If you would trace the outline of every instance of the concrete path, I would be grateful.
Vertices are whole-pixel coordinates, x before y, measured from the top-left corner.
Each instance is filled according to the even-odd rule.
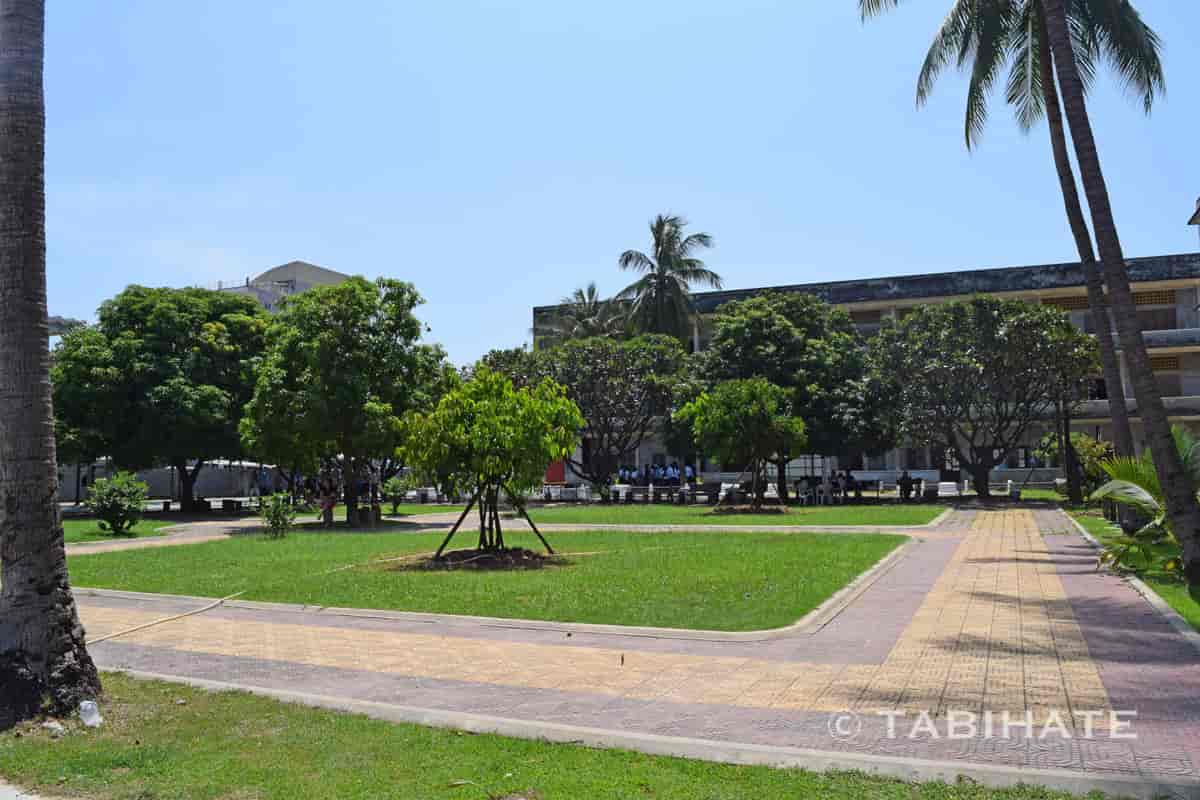
[[[116,538],[109,540],[67,544],[66,551],[69,556],[194,544],[223,539],[235,533],[248,531],[263,525],[258,518],[242,518],[182,523],[164,528],[161,535],[132,538]]]
[[[724,760],[862,769],[918,778],[966,776],[994,785],[1025,781],[1082,791],[1097,788],[1119,795],[1200,797],[1200,653],[1124,581],[1094,572],[1095,554],[1060,511],[957,511],[938,527],[913,530],[919,541],[821,622],[757,637],[729,637],[501,620],[239,603],[210,608],[211,599],[81,592],[80,607],[91,640],[119,634],[91,648],[100,666],[253,690],[398,719]]]

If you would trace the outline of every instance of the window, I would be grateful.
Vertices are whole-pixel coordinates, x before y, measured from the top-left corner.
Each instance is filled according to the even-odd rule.
[[[1086,295],[1079,295],[1075,296],[1052,298],[1044,300],[1043,304],[1057,308],[1065,311],[1084,310],[1089,308],[1088,299]]]
[[[1161,290],[1155,291],[1137,292],[1133,293],[1134,304],[1138,306],[1159,305],[1172,305],[1176,304],[1176,294],[1174,290]]]

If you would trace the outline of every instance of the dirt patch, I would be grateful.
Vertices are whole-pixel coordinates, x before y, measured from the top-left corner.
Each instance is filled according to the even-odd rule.
[[[569,561],[561,556],[545,554],[521,548],[508,548],[495,551],[482,551],[475,549],[457,550],[444,553],[439,560],[428,556],[402,561],[391,568],[397,571],[440,571],[463,570],[492,571],[531,570],[568,565]]]
[[[712,509],[711,513],[717,515],[755,514],[756,515],[784,515],[790,511],[786,506],[778,505],[765,505],[758,507],[751,505],[718,505]]]

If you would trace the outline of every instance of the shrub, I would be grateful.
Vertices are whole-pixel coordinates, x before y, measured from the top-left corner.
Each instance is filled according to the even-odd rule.
[[[261,499],[261,514],[264,524],[265,533],[268,538],[277,539],[284,538],[294,527],[297,515],[297,511],[288,494],[284,493],[276,493]]]
[[[416,480],[412,473],[403,476],[397,475],[390,478],[383,484],[382,490],[384,498],[392,505],[391,513],[394,515],[398,513],[398,507],[403,501],[408,491],[416,488]]]
[[[148,485],[129,472],[119,472],[109,478],[100,478],[95,481],[84,502],[86,506],[100,519],[99,528],[114,535],[124,535],[141,520],[148,494]]]

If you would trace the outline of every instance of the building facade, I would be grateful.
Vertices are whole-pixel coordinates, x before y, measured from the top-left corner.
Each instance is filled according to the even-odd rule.
[[[699,315],[693,327],[692,346],[697,352],[708,346],[712,316],[721,305],[769,291],[810,294],[847,311],[863,335],[873,335],[888,319],[898,319],[920,306],[960,300],[981,294],[1050,305],[1067,312],[1076,326],[1089,333],[1096,330],[1088,304],[1083,268],[1078,262],[805,284],[698,293],[692,296]],[[1156,379],[1173,423],[1200,425],[1200,252],[1128,260],[1127,268]],[[946,466],[943,455],[916,446],[899,448],[856,464],[843,464],[813,456],[802,456],[793,462],[789,472],[797,476],[831,468],[850,469],[859,479],[891,481],[903,470],[935,481]],[[1073,420],[1074,429],[1107,440],[1112,439],[1105,380],[1097,375],[1091,400],[1083,404]],[[1045,430],[1032,430],[1027,439],[992,478],[1026,477],[1034,469],[1034,481],[1048,480],[1056,471],[1041,469],[1032,451]],[[1122,354],[1121,365],[1135,441],[1140,450],[1145,439]],[[637,455],[639,463],[660,462],[668,457],[660,443],[647,443]],[[553,313],[555,307],[540,307],[533,310],[535,326],[544,315]],[[706,477],[716,479],[721,473],[707,468]]]

